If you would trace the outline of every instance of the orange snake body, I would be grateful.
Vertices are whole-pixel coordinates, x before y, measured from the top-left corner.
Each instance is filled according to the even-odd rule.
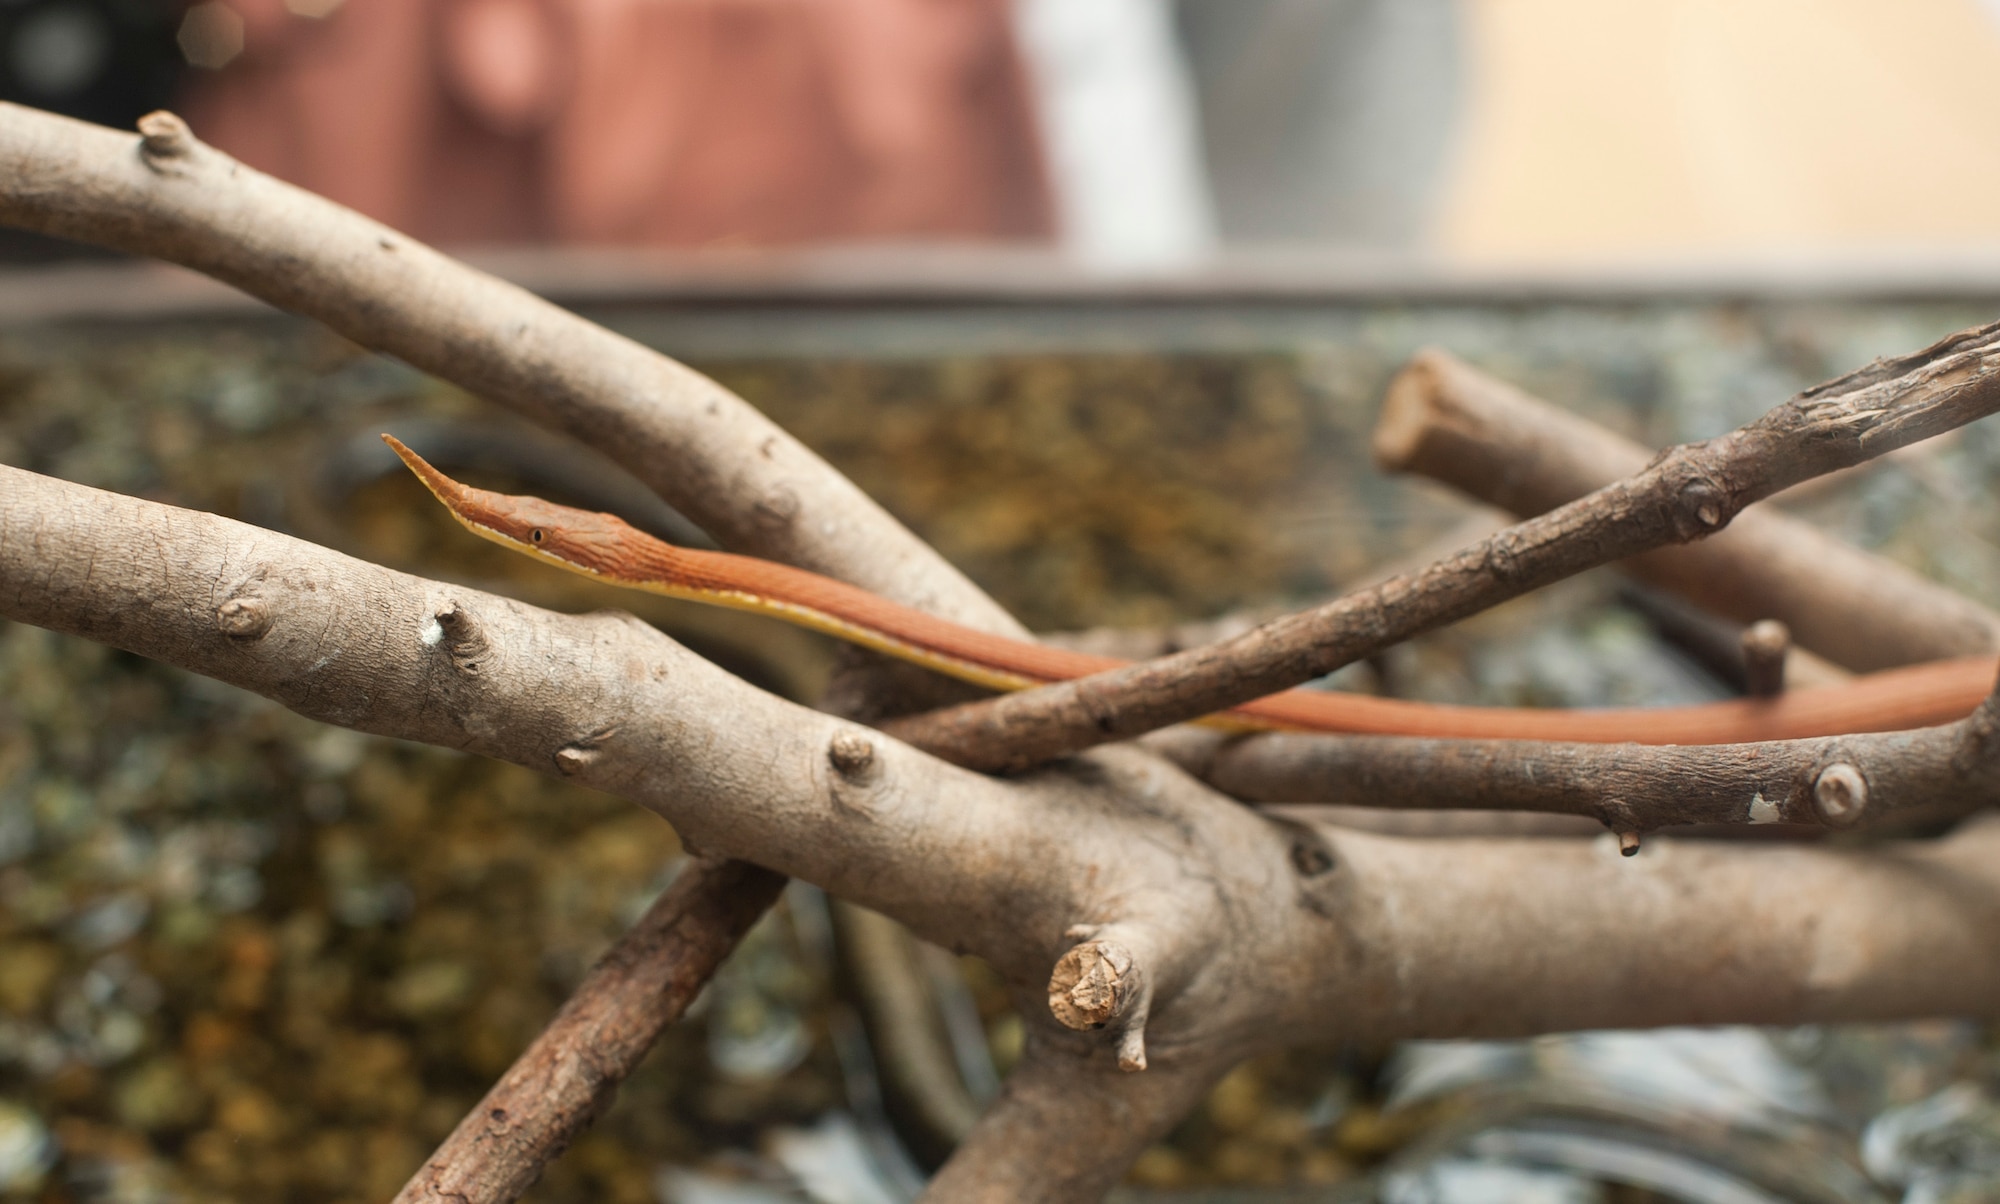
[[[461,523],[480,536],[556,565],[618,586],[770,615],[990,688],[1012,690],[1091,675],[1123,665],[1125,661],[1008,638],[968,628],[809,571],[744,556],[673,546],[608,515],[468,487],[450,479],[387,434],[385,440]],[[1578,710],[1452,706],[1314,690],[1291,690],[1243,704],[1209,721],[1237,730],[1271,730],[1604,743],[1681,744],[1733,743],[1912,728],[1950,722],[1968,715],[1993,687],[1995,659],[1978,656],[1878,672],[1839,685],[1789,691],[1771,699],[1744,699],[1682,707]]]

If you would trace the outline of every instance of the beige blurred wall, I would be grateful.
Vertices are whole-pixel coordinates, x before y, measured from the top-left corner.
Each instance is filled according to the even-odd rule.
[[[1467,83],[1458,137],[1428,242],[1444,255],[1481,261],[1647,260],[1694,253],[1837,251],[2000,243],[2000,19],[1976,0],[1460,0]]]

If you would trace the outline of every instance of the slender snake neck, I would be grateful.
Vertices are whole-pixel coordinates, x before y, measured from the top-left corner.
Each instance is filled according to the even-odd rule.
[[[1002,637],[962,626],[833,579],[776,562],[670,545],[610,515],[470,487],[453,480],[386,433],[382,438],[460,523],[479,536],[548,563],[613,585],[769,615],[992,689],[1015,690],[1089,675],[1122,666],[1124,661]],[[1209,722],[1234,729],[1607,743],[1722,744],[1910,728],[1951,722],[1972,712],[1993,686],[1995,658],[1980,656],[1885,671],[1834,686],[1790,691],[1771,699],[1744,699],[1684,707],[1584,710],[1449,706],[1314,690],[1288,690],[1210,717]]]

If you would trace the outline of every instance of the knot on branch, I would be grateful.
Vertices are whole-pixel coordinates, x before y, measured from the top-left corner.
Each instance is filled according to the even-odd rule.
[[[1511,584],[1517,581],[1522,575],[1519,552],[1522,542],[1517,532],[1511,529],[1498,533],[1487,541],[1484,550],[1484,565],[1492,577],[1501,582]]]
[[[883,766],[874,741],[859,731],[846,730],[837,733],[829,740],[826,751],[826,761],[834,772],[829,787],[830,799],[839,810],[864,818],[873,819],[882,802],[875,791],[883,775]]]
[[[1820,819],[1830,827],[1842,828],[1850,827],[1859,822],[1868,804],[1869,788],[1865,777],[1856,765],[1842,761],[1825,766],[1816,776],[1812,788],[1813,807]]]
[[[177,114],[164,110],[156,110],[140,118],[137,124],[140,135],[140,150],[142,161],[154,172],[165,175],[184,175],[185,171],[178,161],[191,157],[199,144],[188,126]]]
[[[1598,818],[1617,840],[1620,855],[1627,857],[1636,856],[1641,849],[1643,830],[1640,818],[1635,808],[1624,799],[1610,798],[1602,801],[1597,808]]]
[[[880,777],[881,769],[873,742],[859,732],[843,731],[834,736],[829,743],[827,753],[828,763],[844,780],[857,785],[868,785]]]
[[[602,746],[618,730],[616,725],[610,725],[593,732],[584,738],[565,745],[555,751],[553,759],[560,773],[567,777],[577,775],[590,767],[600,756]]]
[[[770,488],[753,506],[753,516],[757,526],[768,532],[778,532],[790,528],[803,506],[797,493],[791,486],[781,483]]]
[[[1689,542],[1720,530],[1734,516],[1735,508],[1727,492],[1706,477],[1697,477],[1682,485],[1675,496],[1670,512],[1670,517],[1676,537],[1681,542]]]
[[[267,634],[272,626],[274,618],[271,607],[265,599],[254,595],[245,595],[228,598],[215,607],[214,615],[217,630],[231,639],[246,642],[254,642]]]
[[[421,638],[425,645],[434,647],[442,644],[456,669],[467,676],[478,676],[492,653],[492,647],[481,625],[473,614],[454,602],[447,602],[433,613],[433,621],[424,628]]]

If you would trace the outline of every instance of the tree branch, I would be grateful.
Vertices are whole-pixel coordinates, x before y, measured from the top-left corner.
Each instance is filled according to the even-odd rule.
[[[998,780],[945,765],[869,730],[762,695],[621,615],[564,616],[384,569],[243,524],[0,468],[0,615],[90,637],[261,692],[311,717],[495,756],[620,794],[665,815],[692,845],[799,876],[994,964],[1068,1071],[1028,1080],[941,1177],[933,1198],[961,1198],[1014,1134],[1036,1135],[1069,1124],[1045,1170],[1012,1171],[1022,1199],[1084,1199],[1218,1070],[1245,1056],[1310,1039],[1517,1034],[1578,1027],[1885,1018],[2000,1011],[2000,974],[1988,935],[2000,924],[2000,826],[1974,825],[1945,841],[1860,854],[1828,849],[1721,849],[1660,840],[1627,862],[1586,841],[1399,841],[1267,817],[1235,805],[1154,758],[1107,748],[1020,780]],[[1064,960],[1077,961],[1072,1019],[1102,1030],[1064,1033],[1035,1006]]]
[[[1035,1032],[1021,1063],[1006,1077],[1001,1094],[921,1197],[928,1204],[1078,1204],[1100,1200],[1147,1145],[1165,1135],[1229,1067],[1229,1063],[1206,1059],[1191,1065],[1137,1076],[1119,1073],[1102,1053],[1074,1040]]]
[[[1796,643],[1860,671],[2000,650],[2000,615],[1891,561],[1850,546],[1801,521],[1764,508],[1742,515],[1728,529],[1698,543],[1646,552],[1621,565],[1634,576],[1744,623],[1774,618],[1787,624]],[[1641,470],[1652,455],[1648,450],[1432,349],[1419,353],[1389,386],[1374,441],[1376,461],[1387,470],[1428,476],[1521,516],[1544,513]]]
[[[398,358],[585,442],[613,457],[727,547],[815,569],[909,604],[992,630],[1019,634],[1019,626],[947,562],[797,440],[722,387],[679,363],[333,203],[265,175],[202,143],[171,113],[151,113],[136,136],[14,105],[0,103],[0,222],[192,267],[283,309],[316,319],[355,342]]]
[[[1958,814],[2000,800],[2000,696],[1990,695],[1971,716],[1954,724],[1908,731],[1735,745],[1649,746],[1273,734],[1220,744],[1194,771],[1217,788],[1246,801],[1360,804],[1562,813],[1593,817],[1623,837],[1681,824],[1807,824],[1846,828],[1918,809],[1928,814]]]
[[[188,265],[281,307],[315,318],[362,345],[381,350],[583,440],[618,459],[669,502],[728,546],[829,573],[903,602],[990,630],[1020,635],[1021,627],[958,571],[803,445],[717,384],[660,355],[332,203],[253,171],[201,143],[170,113],[147,116],[139,138],[12,105],[0,105],[0,222]],[[567,770],[591,754],[587,743],[562,764]],[[704,906],[724,908],[730,900],[717,893]]]
[[[1776,1024],[1916,1016],[1992,1016],[2000,1012],[2000,966],[1990,938],[2000,918],[2000,820],[1980,816],[1944,840],[1882,844],[1868,849],[1661,839],[1628,860],[1612,840],[1406,841],[1349,833],[1327,838],[1346,875],[1326,897],[1345,939],[1296,948],[1291,955],[1305,968],[1320,958],[1355,957],[1348,972],[1327,974],[1308,1014],[1271,1013],[1270,1022],[1323,1028],[1331,1018],[1356,1042],[1388,1041],[1412,1035],[1498,1037],[1589,1028],[1722,1023]]]
[[[1311,680],[1368,654],[1588,568],[1720,530],[1744,507],[1802,480],[1860,462],[1974,420],[2000,408],[2000,324],[1958,333],[1917,354],[1874,365],[1802,394],[1731,434],[1668,450],[1644,471],[1539,517],[1527,520],[1419,573],[1394,579],[1215,645],[1083,678],[899,721],[886,730],[957,763],[984,770],[1019,770],[1071,752],[1206,715]]]
[[[597,962],[551,1022],[398,1194],[394,1204],[499,1204],[519,1198],[569,1143],[601,1114],[665,1028],[678,1019],[738,941],[779,896],[785,878],[741,861],[697,862],[686,869],[629,931]]]

